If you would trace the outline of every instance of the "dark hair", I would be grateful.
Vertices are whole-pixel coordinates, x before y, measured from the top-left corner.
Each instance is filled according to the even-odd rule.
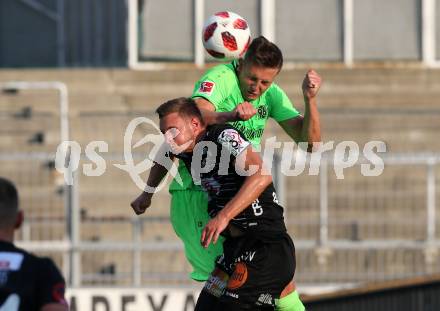
[[[200,120],[203,125],[204,121],[201,113],[197,105],[193,99],[184,97],[173,99],[166,102],[161,105],[156,109],[156,113],[158,114],[160,119],[172,113],[177,112],[180,116],[189,117],[187,118],[195,117]]]
[[[273,68],[277,68],[281,70],[283,63],[283,56],[281,50],[273,43],[268,40],[264,36],[259,36],[253,40],[248,49],[246,53],[244,58],[245,62],[262,67]]]
[[[0,227],[10,226],[14,224],[16,219],[14,218],[17,214],[18,210],[18,193],[16,188],[13,183],[8,180],[4,178],[0,177]]]

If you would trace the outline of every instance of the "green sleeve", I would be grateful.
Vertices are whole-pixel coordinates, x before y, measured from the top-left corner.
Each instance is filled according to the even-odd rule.
[[[207,100],[213,104],[216,110],[219,110],[219,108],[223,103],[226,98],[230,95],[232,86],[233,86],[233,81],[236,81],[236,77],[227,69],[218,68],[214,67],[213,70],[207,72],[201,79],[196,82],[191,98],[201,97]]]
[[[278,122],[284,121],[288,119],[294,118],[300,115],[298,111],[293,105],[283,90],[274,83],[269,91],[270,109],[269,116]]]

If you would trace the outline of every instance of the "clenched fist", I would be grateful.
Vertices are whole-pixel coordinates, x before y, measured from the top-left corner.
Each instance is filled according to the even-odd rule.
[[[136,214],[139,215],[145,212],[145,211],[151,204],[151,195],[152,194],[143,192],[130,204]]]
[[[302,86],[303,95],[309,99],[314,98],[317,94],[322,82],[322,79],[317,72],[313,70],[309,70],[306,74],[303,81]]]
[[[254,116],[257,112],[257,111],[250,102],[244,102],[240,104],[236,106],[236,107],[234,110],[237,120],[245,121],[248,120]]]

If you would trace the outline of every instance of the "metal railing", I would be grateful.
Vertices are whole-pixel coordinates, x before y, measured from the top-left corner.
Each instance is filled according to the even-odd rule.
[[[63,267],[70,284],[76,286],[87,284],[110,284],[120,284],[121,279],[125,285],[140,286],[155,281],[159,283],[185,283],[185,274],[189,272],[189,267],[184,258],[182,245],[177,238],[144,238],[145,232],[156,230],[157,236],[166,231],[172,232],[168,219],[168,209],[162,201],[156,202],[151,211],[162,209],[159,214],[148,214],[142,217],[134,216],[129,206],[132,194],[123,195],[122,203],[107,207],[109,211],[105,216],[96,215],[92,216],[82,215],[81,191],[84,178],[97,178],[83,176],[79,179],[76,172],[75,183],[72,187],[71,204],[76,218],[66,213],[65,219],[54,219],[28,218],[25,222],[18,244],[32,251],[63,254]],[[318,189],[312,191],[319,194],[319,216],[295,216],[296,205],[287,198],[286,193],[280,195],[286,202],[287,224],[304,222],[304,225],[315,231],[316,239],[307,239],[293,232],[298,258],[298,271],[301,271],[301,259],[304,254],[315,257],[318,267],[327,267],[327,273],[321,273],[313,279],[308,278],[299,273],[299,282],[327,282],[337,282],[328,260],[338,252],[355,251],[364,252],[399,251],[404,250],[422,252],[425,261],[411,263],[415,265],[426,265],[426,271],[416,273],[427,273],[439,270],[436,264],[439,258],[437,250],[440,246],[440,240],[437,233],[436,199],[439,195],[435,171],[439,169],[440,154],[402,154],[384,156],[385,172],[392,167],[401,167],[404,171],[416,166],[425,168],[425,189],[426,203],[424,207],[414,206],[414,220],[418,228],[424,228],[425,232],[422,239],[420,233],[408,238],[387,236],[376,238],[334,238],[331,233],[343,227],[345,218],[333,223],[335,209],[329,207],[332,194],[344,196],[344,192],[338,193],[329,187],[333,181],[330,169],[331,163],[328,157],[323,159],[320,169]],[[62,240],[34,240],[29,232],[35,231],[35,225],[44,223],[45,230],[51,226],[65,226],[67,234]],[[366,213],[385,228],[406,225],[402,220],[393,216],[386,220],[381,210],[387,208],[390,202],[379,204],[377,217],[370,211],[352,211],[361,221]],[[0,167],[13,166],[12,162],[25,158],[29,161],[41,162],[53,159],[54,155],[28,154],[22,157],[1,153],[0,158]],[[360,269],[354,274],[357,281],[392,278],[392,274],[382,275],[378,272]],[[286,183],[293,178],[301,182],[302,176],[286,177],[279,174],[278,185],[285,184],[278,190],[290,188]],[[170,262],[178,258],[175,268],[168,270],[170,263],[159,257],[169,252]],[[94,267],[89,267],[84,254],[92,254],[95,261]],[[98,228],[108,227],[108,232],[115,231],[113,237],[106,238],[105,229],[100,234]],[[408,266],[402,273],[406,276],[412,276],[415,268]],[[112,272],[100,272],[106,264],[114,267]],[[91,239],[82,237],[92,230],[98,230]],[[94,194],[98,197],[108,195],[111,191],[104,192]],[[394,208],[398,211],[399,200],[397,196]],[[366,194],[363,199],[370,200],[375,198]],[[126,270],[118,272],[120,266],[127,266]],[[167,197],[166,188],[161,195]],[[108,255],[108,260],[98,261]],[[113,238],[119,235],[123,237],[117,240]],[[403,219],[407,214],[402,209]],[[156,268],[163,261],[161,268]],[[153,268],[145,267],[151,264]],[[57,188],[55,184],[53,194]]]

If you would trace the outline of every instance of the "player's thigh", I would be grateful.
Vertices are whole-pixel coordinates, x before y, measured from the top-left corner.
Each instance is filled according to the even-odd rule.
[[[213,311],[216,307],[219,302],[219,298],[204,290],[203,289],[198,298],[194,311]]]
[[[195,236],[197,232],[201,231],[209,220],[207,201],[207,196],[203,191],[185,190],[171,192],[171,205],[170,216],[172,225],[177,235],[183,238],[198,238]]]
[[[238,247],[225,242],[225,265],[228,266],[235,262],[234,269],[228,282],[225,293],[222,297],[222,301],[253,305],[256,307],[265,307],[269,308],[274,306],[274,301],[279,298],[281,293],[287,284],[292,280],[296,266],[293,244],[288,236],[277,241],[271,242],[264,241],[257,239],[249,239],[244,243],[237,242]],[[241,250],[234,253],[234,248]]]

